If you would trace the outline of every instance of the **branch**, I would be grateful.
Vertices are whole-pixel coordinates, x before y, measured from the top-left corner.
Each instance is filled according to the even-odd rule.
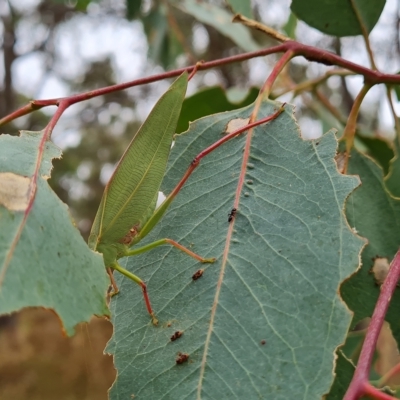
[[[321,63],[326,65],[339,66],[360,75],[364,76],[365,82],[372,85],[380,83],[391,84],[400,84],[400,75],[394,74],[386,74],[379,71],[375,71],[344,59],[336,54],[317,48],[299,43],[295,41],[286,41],[285,43],[269,48],[202,63],[197,70],[205,70],[229,64],[236,62],[240,62],[254,58],[277,53],[285,53],[290,50],[293,54],[293,57],[302,56],[311,61]],[[46,105],[55,105],[59,104],[61,100],[68,100],[69,105],[110,93],[145,84],[169,78],[176,77],[186,71],[190,73],[197,66],[193,65],[188,67],[178,69],[144,78],[83,93],[63,98],[44,100],[40,101],[34,100],[31,104],[24,107],[1,119],[0,120],[0,126],[20,116],[25,115],[33,111]]]

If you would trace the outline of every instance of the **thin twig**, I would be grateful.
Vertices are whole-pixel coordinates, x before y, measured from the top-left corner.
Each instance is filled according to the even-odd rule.
[[[333,76],[345,76],[354,75],[354,73],[350,71],[343,69],[335,69],[327,71],[324,75],[317,78],[310,80],[305,81],[283,90],[277,93],[274,93],[274,96],[277,97],[281,96],[289,92],[294,92],[294,96],[296,96],[302,92],[309,90],[313,90],[317,86],[323,83]]]
[[[299,43],[295,41],[286,41],[285,43],[269,48],[253,52],[237,55],[203,63],[198,69],[203,70],[209,69],[262,56],[290,51],[293,51],[293,57],[302,56],[310,61],[317,62],[327,65],[336,65],[363,76],[366,83],[373,85],[378,83],[393,84],[400,84],[400,75],[396,74],[385,74],[348,61],[333,53]],[[35,100],[31,103],[12,113],[0,119],[0,126],[44,106],[38,104],[56,105],[62,100],[67,99],[70,101],[70,105],[99,96],[136,86],[158,81],[164,79],[176,77],[186,71],[190,73],[195,68],[195,64],[186,68],[182,68],[121,84],[115,85],[67,97],[39,101]]]
[[[350,0],[351,7],[352,7],[360,26],[362,33],[363,38],[366,46],[367,51],[371,65],[372,70],[377,70],[377,68],[374,59],[373,53],[370,45],[369,36],[368,32],[361,15],[357,6],[354,0]]]
[[[325,108],[327,110],[341,123],[345,126],[347,122],[347,118],[342,114],[340,112],[337,108],[333,106],[326,96],[322,94],[320,90],[314,90],[314,93],[317,98],[320,102]]]
[[[247,26],[251,28],[256,29],[264,33],[265,33],[274,39],[278,40],[280,42],[286,42],[291,40],[291,38],[287,37],[286,36],[267,26],[257,21],[255,21],[244,16],[240,14],[236,14],[233,19],[232,22],[237,22]]]
[[[276,79],[279,74],[290,60],[294,54],[288,50],[281,58],[277,63],[273,69],[269,76],[260,90],[259,94],[255,102],[254,108],[250,117],[249,123],[253,123],[257,118],[258,113],[263,100],[269,97],[271,90],[272,86]],[[252,129],[250,129],[248,133],[250,137],[252,134]]]
[[[289,62],[294,55],[293,51],[287,51],[275,65],[267,80],[266,81],[260,91],[260,96],[261,94],[262,99],[268,98],[271,92],[272,88],[272,87],[278,76]]]
[[[351,150],[353,146],[357,125],[357,120],[362,102],[365,96],[373,85],[368,84],[364,84],[364,85],[357,96],[354,102],[348,118],[347,123],[344,129],[342,139],[346,140],[346,151],[344,164],[343,173],[346,173]]]

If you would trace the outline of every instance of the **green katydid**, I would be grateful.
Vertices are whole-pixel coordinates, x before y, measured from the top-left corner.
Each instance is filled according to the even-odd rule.
[[[121,257],[137,255],[164,244],[172,245],[199,261],[205,263],[214,263],[215,258],[203,258],[171,239],[165,238],[132,250],[130,248],[142,240],[160,220],[183,185],[197,166],[202,158],[226,141],[252,127],[269,121],[275,118],[283,111],[283,107],[270,116],[228,134],[202,152],[193,160],[185,174],[175,188],[156,210],[156,204],[160,187],[166,168],[170,150],[185,94],[188,81],[188,73],[183,73],[159,100],[144,123],[135,135],[118,164],[111,178],[106,187],[89,236],[89,247],[103,254],[104,262],[114,290],[113,295],[119,292],[113,277],[113,269],[118,271],[141,286],[146,306],[154,324],[158,323],[151,306],[146,285],[140,278],[122,267],[117,261]]]

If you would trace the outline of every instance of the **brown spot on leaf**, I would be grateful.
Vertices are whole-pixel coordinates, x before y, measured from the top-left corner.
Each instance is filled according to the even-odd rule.
[[[28,206],[29,200],[29,190],[31,181],[29,178],[9,172],[0,173],[0,204],[4,206],[8,209],[12,211],[25,211]]]
[[[199,270],[195,272],[192,276],[192,279],[195,281],[199,279],[203,274],[204,273],[204,269],[199,269]]]
[[[385,279],[388,274],[390,266],[389,262],[387,258],[379,257],[378,256],[373,259],[374,263],[373,267],[371,268],[370,273],[372,273],[376,282],[379,286],[382,285]]]
[[[250,119],[248,118],[242,119],[244,118],[238,118],[230,120],[226,126],[224,134],[228,134],[237,130],[247,125],[248,125]]]
[[[171,341],[174,341],[178,339],[183,335],[183,331],[176,331],[170,338]]]
[[[337,153],[336,157],[335,155],[335,159],[337,166],[337,168],[340,173],[342,173],[344,172],[346,157],[346,153],[344,152],[340,153]]]
[[[183,363],[188,361],[189,357],[190,356],[186,353],[182,353],[180,352],[179,351],[178,356],[176,359],[176,364],[183,364]]]

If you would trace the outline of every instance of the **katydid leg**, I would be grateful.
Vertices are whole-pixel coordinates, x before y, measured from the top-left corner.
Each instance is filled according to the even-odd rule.
[[[141,286],[143,295],[145,301],[146,307],[152,319],[153,325],[157,325],[158,321],[155,317],[154,313],[151,306],[149,297],[147,291],[147,287],[145,283],[137,276],[133,274],[121,266],[116,262],[115,262],[110,265],[110,268],[117,270],[119,272],[132,280],[140,286]]]
[[[107,273],[109,276],[111,285],[113,290],[110,294],[111,297],[119,293],[119,291],[118,287],[114,278],[112,269],[108,267],[109,268],[106,268]]]
[[[213,263],[215,260],[215,258],[204,258],[193,252],[187,248],[181,245],[172,239],[164,238],[151,243],[145,246],[135,249],[127,251],[123,256],[132,256],[140,254],[150,250],[161,245],[169,244],[175,247],[190,256],[199,261],[203,263]]]

